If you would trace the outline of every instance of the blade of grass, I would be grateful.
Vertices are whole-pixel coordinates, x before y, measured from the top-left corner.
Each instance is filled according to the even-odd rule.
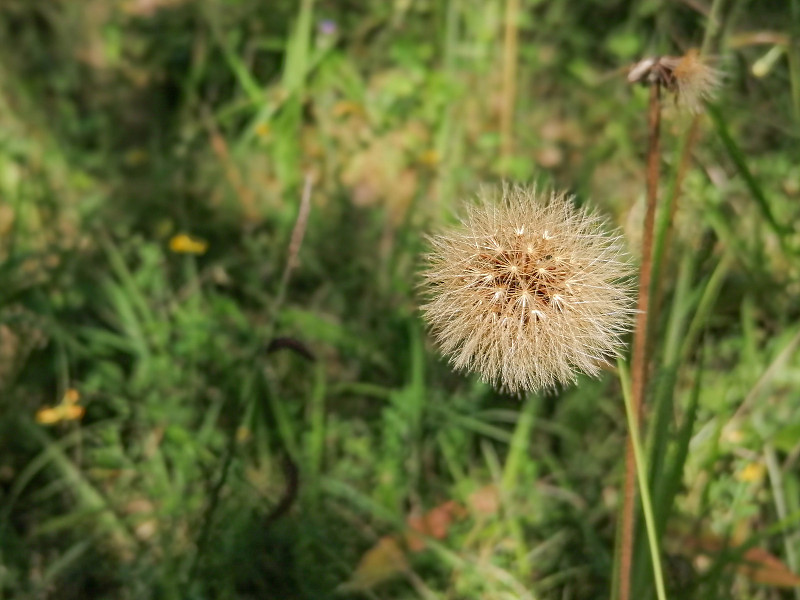
[[[459,413],[446,406],[442,405],[432,404],[432,410],[441,413],[448,422],[479,435],[484,436],[503,443],[510,443],[513,435],[505,428],[493,425],[475,416]]]
[[[800,130],[800,0],[791,0],[791,24],[789,34],[789,45],[788,49],[790,83],[796,127]]]
[[[465,484],[469,485],[470,479],[465,468],[461,463],[462,456],[457,447],[451,440],[447,430],[440,430],[436,436],[436,442],[440,452],[451,478],[455,483],[457,488],[462,488]]]
[[[509,450],[504,466],[501,483],[504,489],[511,490],[517,485],[522,465],[527,456],[530,443],[530,436],[533,428],[538,401],[538,397],[534,395],[529,395],[526,400],[518,416],[515,429],[509,445]]]
[[[779,464],[775,449],[771,443],[767,443],[764,448],[764,456],[770,483],[772,490],[772,495],[777,515],[779,519],[785,519],[788,515],[786,493],[786,489],[784,483],[782,470]],[[783,543],[787,561],[789,567],[792,572],[797,573],[798,563],[797,556],[791,543],[789,534],[785,529],[782,533]],[[800,599],[800,589],[794,588],[794,595],[796,599]]]
[[[726,425],[726,429],[730,429],[734,427],[737,422],[741,420],[755,402],[764,397],[764,393],[771,384],[776,376],[781,373],[789,360],[793,357],[800,342],[800,326],[795,326],[796,331],[790,330],[785,333],[785,343],[772,361],[767,367],[748,393]]]
[[[151,306],[133,276],[125,261],[124,256],[106,233],[101,233],[100,242],[106,252],[111,270],[119,283],[116,288],[128,297],[126,303],[131,305],[130,315],[132,320],[142,321],[145,329],[152,328],[155,318]],[[135,314],[136,319],[132,319]]]
[[[308,74],[313,10],[313,0],[301,0],[296,24],[287,42],[281,86],[290,96],[284,104],[280,112],[273,121],[275,129],[275,149],[273,157],[275,168],[279,179],[289,185],[297,181],[299,174],[299,165],[303,162],[300,144],[305,83]]]
[[[262,383],[266,391],[267,403],[275,423],[282,447],[287,451],[293,461],[297,462],[301,457],[300,449],[298,446],[297,427],[287,409],[290,401],[280,397],[273,383],[273,378],[266,368],[262,372]]]
[[[81,471],[66,454],[61,441],[53,441],[39,426],[20,420],[19,425],[26,435],[40,443],[44,450],[37,460],[28,467],[25,478],[15,486],[14,493],[4,508],[6,514],[11,510],[11,505],[22,489],[35,475],[38,471],[48,466],[53,466],[68,483],[81,511],[90,511],[96,514],[94,521],[102,532],[109,535],[113,544],[127,551],[135,551],[137,544],[135,537],[112,509],[104,496],[86,479]],[[80,439],[79,432],[76,432],[76,440]]]
[[[681,486],[683,475],[696,420],[702,386],[704,367],[705,347],[701,353],[695,373],[695,380],[688,406],[685,411],[683,423],[675,436],[675,445],[671,459],[664,470],[664,475],[657,479],[654,487],[656,500],[654,510],[658,536],[663,536],[674,505],[674,501]]]
[[[783,248],[785,245],[784,236],[791,232],[789,228],[781,226],[777,221],[761,184],[749,169],[745,156],[729,131],[725,118],[717,106],[708,104],[708,112],[711,117],[718,135],[729,157],[735,166],[771,229],[778,237]]]
[[[675,392],[674,388],[679,367],[677,349],[686,329],[691,310],[697,305],[700,296],[690,288],[694,270],[694,255],[686,253],[681,260],[674,294],[670,304],[670,309],[664,341],[661,350],[661,366],[654,383],[653,400],[653,410],[648,430],[647,442],[648,448],[648,462],[651,472],[651,486],[661,478],[669,440],[669,427],[672,421]],[[660,501],[656,495],[656,505]]]
[[[42,576],[41,589],[42,596],[46,594],[44,590],[52,586],[56,585],[61,574],[70,569],[73,563],[77,561],[96,544],[94,540],[81,540],[73,545],[54,560],[48,565]]]
[[[253,77],[244,62],[239,57],[230,40],[232,33],[224,31],[221,27],[221,20],[219,16],[210,12],[216,7],[213,3],[203,4],[207,12],[205,20],[212,34],[213,40],[220,49],[227,64],[251,103],[256,106],[262,106],[265,99],[261,84]]]
[[[663,533],[673,507],[675,494],[670,491],[673,485],[679,487],[686,454],[693,429],[697,410],[695,394],[700,392],[696,389],[693,393],[685,417],[684,424],[677,434],[671,460],[667,461],[669,442],[669,425],[673,411],[675,390],[674,386],[680,366],[687,363],[690,349],[695,347],[697,337],[708,319],[731,261],[730,254],[725,254],[702,288],[689,294],[688,285],[691,276],[693,259],[687,255],[683,260],[662,357],[662,376],[656,383],[654,395],[656,409],[654,422],[650,430],[651,444],[649,456],[652,460],[650,484],[654,497],[654,514],[659,527],[658,532]],[[646,575],[638,569],[633,578],[639,586]],[[687,327],[685,321],[691,308],[697,306],[691,322]],[[699,385],[700,371],[694,387]],[[702,356],[698,369],[702,368]]]
[[[639,419],[632,401],[630,381],[626,364],[620,359],[618,363],[619,375],[622,388],[630,439],[633,447],[642,506],[647,533],[648,543],[652,563],[654,580],[658,600],[666,600],[666,595],[660,557],[658,535],[651,502],[647,473],[647,468],[639,434]]]
[[[698,303],[698,307],[681,342],[680,353],[680,362],[684,362],[688,359],[700,333],[706,327],[710,314],[714,307],[723,283],[733,262],[732,254],[726,252],[720,260],[709,278]]]
[[[500,490],[505,500],[506,521],[516,539],[515,545],[518,565],[518,573],[523,579],[527,579],[531,567],[526,559],[527,553],[527,546],[519,518],[514,509],[515,504],[512,499],[517,488],[522,467],[528,457],[528,450],[530,446],[530,438],[534,423],[536,410],[538,406],[538,397],[529,394],[519,415],[514,433],[512,437],[502,474]]]
[[[297,89],[305,79],[309,62],[311,33],[312,29],[312,20],[314,0],[301,0],[299,12],[294,30],[287,45],[283,75],[283,84],[286,89],[291,90]]]

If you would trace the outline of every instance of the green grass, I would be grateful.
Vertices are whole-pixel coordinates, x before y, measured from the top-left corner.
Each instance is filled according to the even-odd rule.
[[[449,221],[481,185],[513,180],[567,189],[609,214],[636,253],[643,213],[646,92],[628,87],[620,68],[641,57],[701,44],[710,23],[689,4],[520,2],[513,154],[501,157],[500,115],[505,0],[436,0],[393,3],[177,1],[150,14],[136,2],[45,3],[5,0],[0,7],[0,468],[0,598],[371,598],[560,599],[607,598],[614,586],[616,533],[626,430],[622,383],[614,372],[545,394],[513,399],[446,365],[418,315],[426,233]],[[786,583],[800,567],[798,437],[800,433],[798,205],[798,58],[795,1],[766,8],[738,2],[713,3],[722,20],[708,35],[723,58],[726,86],[699,124],[685,176],[677,177],[689,123],[668,101],[664,116],[662,202],[680,188],[673,222],[662,212],[657,229],[659,311],[651,317],[653,362],[642,443],[666,598],[770,600],[799,597]],[[428,535],[421,551],[407,535],[408,521],[453,501],[458,508],[441,535]],[[639,514],[634,567],[634,598],[655,597],[645,520]],[[306,176],[312,178],[311,215],[288,286],[281,287]],[[756,30],[789,43],[764,77],[748,70],[772,47],[728,43]],[[37,410],[59,404],[69,390],[78,390],[83,418],[45,425],[36,421]],[[405,561],[359,562],[389,538],[405,553]],[[182,232],[208,243],[203,254],[176,254],[169,241]],[[752,574],[752,548],[770,553],[779,566]]]

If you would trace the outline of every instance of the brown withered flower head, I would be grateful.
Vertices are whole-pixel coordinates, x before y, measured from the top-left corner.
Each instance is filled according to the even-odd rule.
[[[606,232],[604,219],[590,210],[575,208],[566,194],[539,194],[534,188],[504,187],[501,193],[485,194],[467,208],[461,224],[432,237],[428,268],[424,273],[430,300],[422,309],[442,350],[456,368],[478,371],[482,379],[499,385],[511,393],[536,390],[575,380],[579,371],[597,376],[603,364],[620,353],[633,311],[629,276],[632,270],[619,235]]]
[[[701,57],[697,49],[691,49],[684,55],[679,57],[667,56],[646,58],[633,65],[628,72],[628,82],[633,83],[644,83],[650,85],[658,84],[674,95],[676,103],[695,115],[702,112],[705,101],[711,100],[721,85],[722,72],[710,65],[708,59]]]

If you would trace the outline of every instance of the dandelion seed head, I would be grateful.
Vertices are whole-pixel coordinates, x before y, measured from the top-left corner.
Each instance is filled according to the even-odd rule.
[[[674,95],[676,103],[695,115],[702,112],[705,102],[713,99],[722,82],[722,71],[712,66],[709,58],[700,55],[698,49],[691,49],[682,56],[666,56],[644,59],[633,65],[628,72],[628,82],[633,83],[659,84]]]
[[[705,102],[713,99],[721,84],[722,72],[711,66],[708,61],[701,57],[696,49],[690,49],[686,54],[678,58],[661,59],[667,60],[672,69],[674,84],[668,89],[675,93],[678,104],[687,108],[691,113],[696,114],[702,112]]]
[[[580,371],[597,376],[603,364],[620,353],[633,310],[629,278],[631,268],[619,237],[606,232],[603,219],[589,210],[575,208],[567,195],[553,193],[546,195],[524,187],[503,187],[502,192],[485,194],[467,208],[461,224],[430,238],[432,249],[424,276],[429,298],[422,310],[441,349],[456,368],[477,371],[483,379],[514,393],[536,390],[574,381]]]

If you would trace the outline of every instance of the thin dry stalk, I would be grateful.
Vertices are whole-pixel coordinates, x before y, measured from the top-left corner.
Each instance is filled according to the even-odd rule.
[[[224,486],[225,486],[236,449],[236,427],[232,427],[228,434],[227,443],[219,477],[210,491],[208,504],[203,519],[203,523],[197,539],[196,550],[189,569],[187,582],[193,581],[210,541],[211,529]],[[272,319],[270,326],[270,337],[276,325],[279,310],[284,300],[292,272],[297,264],[297,258],[306,229],[309,214],[312,183],[311,174],[306,175],[297,219],[290,238],[287,261],[274,305]],[[296,467],[289,459],[284,468],[287,474],[288,486],[286,495],[270,514],[267,521],[273,520],[283,512],[293,501],[296,491]],[[272,351],[272,346],[267,351]]]
[[[298,262],[298,257],[307,226],[308,218],[310,213],[311,203],[312,179],[311,174],[306,174],[297,218],[291,235],[288,249],[287,260],[282,276],[279,291],[276,298],[275,304],[276,308],[281,306],[287,290],[291,275]]]
[[[657,201],[660,160],[659,140],[661,107],[660,97],[661,85],[656,82],[651,85],[648,117],[649,143],[647,163],[647,201],[642,240],[642,254],[639,284],[638,304],[633,341],[632,358],[632,404],[633,412],[638,421],[642,420],[642,410],[647,378],[647,336],[652,268],[652,255],[655,217]],[[619,578],[620,600],[630,600],[630,590],[635,519],[636,481],[636,468],[632,437],[629,431],[626,448],[621,535]]]
[[[501,123],[501,155],[505,158],[510,157],[513,151],[513,117],[515,110],[517,71],[518,37],[518,30],[517,25],[519,10],[519,0],[507,0],[506,7],[503,59],[503,73]]]

